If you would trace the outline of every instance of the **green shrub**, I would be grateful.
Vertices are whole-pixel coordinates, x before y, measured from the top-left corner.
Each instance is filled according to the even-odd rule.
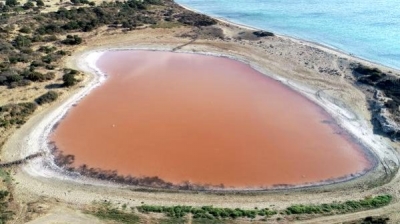
[[[44,66],[44,63],[37,61],[32,61],[30,65],[30,67],[40,67]]]
[[[12,126],[13,125],[21,125],[25,123],[27,118],[36,110],[38,104],[29,102],[28,103],[8,104],[0,107],[0,117],[1,121],[0,123],[0,127],[4,127],[7,128]]]
[[[42,105],[46,103],[50,103],[56,100],[58,97],[59,96],[57,92],[53,91],[48,91],[48,92],[42,95],[35,100],[36,103],[40,105]]]
[[[27,10],[32,9],[35,5],[30,1],[26,2],[23,6],[23,9]]]
[[[31,29],[29,27],[23,26],[19,31],[23,33],[26,33],[27,34],[31,32]]]
[[[68,87],[74,86],[79,81],[75,78],[75,74],[70,72],[65,74],[64,74],[62,78],[63,78],[63,86]]]
[[[9,193],[10,192],[1,190],[0,193],[0,224],[7,223],[8,220],[11,220],[13,215],[14,215],[13,212],[9,211],[7,207],[8,207],[7,198],[9,195]],[[1,118],[0,120],[0,126],[1,124]]]
[[[56,47],[42,46],[38,49],[39,52],[43,52],[47,54],[54,52],[57,48]]]
[[[121,211],[115,208],[113,208],[109,206],[105,206],[100,208],[99,208],[95,211],[92,213],[96,216],[101,219],[108,220],[114,220],[118,222],[119,223],[123,223],[130,224],[137,223],[139,222],[139,218],[138,216],[134,214]]]
[[[44,2],[41,0],[36,0],[36,3],[38,7],[42,7],[45,6]]]
[[[20,4],[17,0],[6,0],[5,5],[6,3],[6,7],[7,6],[13,7],[16,6]]]
[[[42,82],[51,80],[55,78],[55,74],[53,73],[49,73],[45,74],[38,72],[34,72],[35,71],[31,72],[28,72],[30,73],[26,76],[26,80],[27,79],[34,82]]]
[[[169,217],[177,218],[181,218],[185,216],[190,213],[192,214],[194,219],[206,219],[210,220],[215,219],[225,219],[229,218],[234,219],[242,217],[243,218],[249,218],[253,219],[259,216],[268,217],[276,214],[276,212],[268,209],[263,209],[259,210],[257,209],[251,210],[247,210],[236,208],[237,209],[223,208],[215,208],[212,206],[204,206],[200,208],[196,207],[186,206],[174,206],[170,207],[160,206],[144,205],[137,207],[138,211],[144,213],[154,212],[155,213],[163,213]]]
[[[66,39],[63,40],[62,43],[68,45],[78,45],[82,43],[82,38],[76,35],[67,35]]]
[[[19,35],[14,39],[13,44],[16,48],[29,47],[31,46],[31,39],[30,41],[29,37],[21,35]]]
[[[335,203],[316,205],[293,205],[289,207],[285,210],[286,214],[323,214],[344,213],[353,212],[363,210],[377,208],[388,205],[392,199],[392,195],[383,195],[369,198],[356,201],[352,200],[341,203],[333,202]]]

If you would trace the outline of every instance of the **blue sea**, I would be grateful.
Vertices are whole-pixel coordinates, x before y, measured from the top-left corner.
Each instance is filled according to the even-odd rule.
[[[394,0],[175,0],[180,4],[211,16],[228,20],[237,23],[270,31],[280,34],[320,43],[377,63],[400,69],[400,0]]]

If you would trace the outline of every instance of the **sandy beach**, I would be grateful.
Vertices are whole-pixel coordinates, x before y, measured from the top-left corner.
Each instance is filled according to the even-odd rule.
[[[131,206],[136,206],[142,203],[162,205],[210,205],[233,208],[238,207],[245,208],[264,207],[282,209],[296,202],[298,204],[322,203],[326,202],[352,200],[382,193],[389,193],[395,196],[394,203],[380,210],[395,211],[400,205],[397,200],[400,179],[397,173],[399,162],[397,150],[398,144],[392,142],[387,138],[375,134],[370,121],[371,117],[365,95],[354,85],[349,64],[353,62],[359,62],[385,70],[398,71],[368,62],[317,44],[282,36],[253,39],[247,39],[241,33],[252,33],[250,29],[221,21],[215,28],[223,30],[224,40],[213,37],[189,27],[181,27],[169,29],[151,29],[139,30],[128,33],[117,33],[105,30],[93,37],[83,47],[77,48],[73,55],[65,61],[65,66],[78,69],[86,74],[86,78],[80,85],[81,87],[64,97],[49,108],[37,114],[11,136],[3,148],[2,157],[4,162],[17,160],[38,152],[44,152],[46,156],[31,161],[15,171],[17,200],[24,203],[43,197],[53,199],[74,206],[83,207],[97,200],[106,200]],[[260,72],[283,83],[317,104],[330,114],[341,127],[363,146],[370,157],[376,162],[374,168],[369,172],[336,181],[307,186],[298,186],[298,189],[283,189],[247,194],[227,194],[223,196],[209,193],[171,192],[152,192],[138,191],[132,186],[124,186],[104,181],[97,180],[66,172],[54,165],[52,156],[48,148],[47,139],[55,124],[81,99],[106,80],[106,76],[96,68],[95,63],[104,51],[133,49],[183,52],[226,57],[246,63]],[[194,30],[204,36],[187,45],[191,40],[182,34],[192,34]],[[374,187],[376,183],[387,183],[382,186]],[[329,73],[333,70],[337,71],[338,75]]]

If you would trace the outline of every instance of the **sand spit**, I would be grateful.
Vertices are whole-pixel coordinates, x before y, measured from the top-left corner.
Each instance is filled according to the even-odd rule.
[[[94,200],[108,200],[118,203],[125,203],[129,206],[140,205],[142,201],[147,204],[172,205],[211,205],[223,207],[239,207],[244,208],[265,207],[284,208],[294,203],[318,203],[361,198],[378,193],[389,192],[397,196],[398,177],[384,187],[369,189],[370,183],[379,185],[395,176],[399,164],[397,154],[390,142],[373,133],[372,129],[365,115],[354,111],[349,102],[344,99],[340,102],[340,93],[344,90],[331,85],[334,81],[328,79],[329,84],[322,86],[318,85],[315,81],[307,77],[301,83],[292,73],[276,72],[276,67],[291,69],[293,67],[281,58],[271,60],[264,52],[261,56],[256,47],[249,45],[244,47],[242,42],[236,43],[212,40],[208,41],[199,41],[178,52],[199,53],[208,55],[228,57],[248,64],[260,72],[284,83],[324,108],[344,128],[369,150],[372,156],[376,157],[378,161],[374,169],[357,178],[335,184],[297,189],[273,191],[262,193],[217,195],[213,194],[182,192],[154,192],[123,185],[83,177],[78,174],[68,173],[54,166],[51,155],[48,151],[46,139],[52,128],[67,112],[75,103],[104,81],[106,77],[95,68],[94,63],[104,51],[133,49],[144,50],[159,50],[170,51],[176,47],[186,43],[187,39],[177,38],[173,32],[165,34],[161,44],[156,30],[142,31],[137,31],[133,36],[120,36],[112,40],[102,40],[99,45],[84,49],[69,58],[69,66],[85,71],[90,78],[68,98],[55,104],[32,118],[7,141],[3,151],[4,162],[20,159],[27,155],[37,152],[46,152],[48,156],[44,159],[40,158],[35,159],[16,171],[14,177],[19,184],[16,187],[16,194],[20,201],[25,202],[44,197],[54,198],[75,205],[82,205],[89,204]],[[276,44],[283,43],[280,38],[266,40]],[[334,52],[341,57],[358,60],[338,52]],[[293,40],[292,44],[296,47],[299,40]],[[306,51],[315,51],[315,48],[306,48]],[[236,50],[225,46],[237,46]],[[330,49],[323,53],[329,56]],[[250,53],[240,50],[246,48]],[[279,49],[292,51],[293,49]]]

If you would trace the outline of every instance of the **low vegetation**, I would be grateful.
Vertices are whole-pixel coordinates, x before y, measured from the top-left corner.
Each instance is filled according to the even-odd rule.
[[[240,218],[247,218],[251,219],[260,218],[266,218],[276,214],[276,212],[268,209],[256,209],[250,210],[223,208],[215,208],[211,206],[196,207],[186,206],[173,206],[169,207],[163,206],[152,206],[144,205],[127,209],[125,204],[120,208],[113,207],[111,203],[105,201],[104,203],[96,204],[95,208],[89,211],[88,212],[102,219],[114,220],[123,223],[137,223],[141,220],[139,214],[160,213],[165,215],[161,218],[158,223],[186,223],[188,215],[192,215],[193,223],[220,223],[225,220],[230,220]]]
[[[356,201],[337,202],[327,204],[313,205],[293,205],[289,207],[284,212],[289,215],[292,214],[322,214],[327,215],[347,213],[377,208],[385,206],[389,204],[392,200],[392,195],[379,195],[381,196],[372,197]]]
[[[27,103],[9,104],[0,107],[0,127],[8,128],[14,125],[20,126],[20,125],[24,124],[30,115],[35,111],[37,107],[36,103],[35,103],[25,102]]]
[[[204,206],[199,208],[195,207],[187,206],[174,206],[170,207],[162,206],[157,206],[144,205],[137,207],[138,212],[147,213],[151,212],[156,213],[162,213],[169,217],[179,218],[184,217],[188,214],[192,214],[194,219],[203,219],[201,218],[210,219],[224,219],[249,218],[253,219],[257,217],[268,217],[276,214],[276,212],[268,209],[261,209],[245,210],[237,208],[236,209],[224,208],[216,208],[212,206]]]
[[[8,199],[9,193],[8,191],[4,191],[0,190],[0,224],[6,223],[6,222],[12,218],[13,214],[13,212],[9,211],[8,208]]]
[[[330,215],[354,212],[382,207],[388,205],[392,199],[392,195],[379,195],[381,196],[371,197],[356,201],[336,202],[328,204],[312,205],[294,205],[290,206],[284,210],[278,211],[271,210],[267,208],[261,209],[244,209],[218,208],[211,206],[196,207],[188,206],[166,206],[144,205],[128,208],[125,204],[119,207],[113,207],[110,202],[96,203],[95,208],[88,212],[102,219],[114,220],[123,223],[140,223],[143,215],[154,213],[164,214],[156,223],[186,223],[188,218],[191,217],[193,223],[223,223],[231,221],[229,220],[241,219],[260,220],[264,221],[269,219],[278,214],[278,220],[286,219],[291,221],[291,217],[300,217],[304,215],[307,217],[312,214],[317,215]],[[389,219],[379,217],[375,218],[371,217],[367,217],[358,221],[366,221],[358,223],[385,223]]]
[[[273,36],[275,35],[271,32],[265,31],[254,31],[253,34],[258,37],[268,37]]]
[[[50,103],[56,100],[58,97],[59,96],[57,92],[53,91],[48,91],[48,92],[42,95],[35,100],[35,101],[38,105],[42,105],[48,103]]]
[[[82,38],[77,35],[67,35],[66,39],[63,40],[62,43],[68,45],[78,45],[82,43]]]
[[[116,221],[120,223],[129,224],[139,223],[139,218],[136,214],[129,212],[123,211],[113,207],[110,203],[103,203],[102,206],[97,206],[94,210],[89,212],[90,213],[99,218],[105,220],[111,220]]]
[[[62,78],[63,80],[63,86],[65,87],[69,87],[73,86],[79,82],[80,81],[76,79],[76,75],[80,74],[79,73],[78,71],[74,70],[66,70]]]
[[[10,171],[2,168],[0,168],[0,181],[4,186],[1,187],[4,188],[0,190],[0,224],[8,223],[6,222],[10,220],[11,220],[14,215],[14,212],[10,211],[9,206],[12,200],[12,198],[8,189],[11,183],[12,179],[10,175]]]
[[[24,124],[28,119],[36,110],[38,105],[42,105],[46,103],[50,103],[54,101],[58,98],[58,93],[54,91],[49,91],[39,97],[33,102],[14,103],[3,105],[5,106],[0,106],[0,128],[4,128],[7,129],[13,126],[17,126],[18,127]]]

